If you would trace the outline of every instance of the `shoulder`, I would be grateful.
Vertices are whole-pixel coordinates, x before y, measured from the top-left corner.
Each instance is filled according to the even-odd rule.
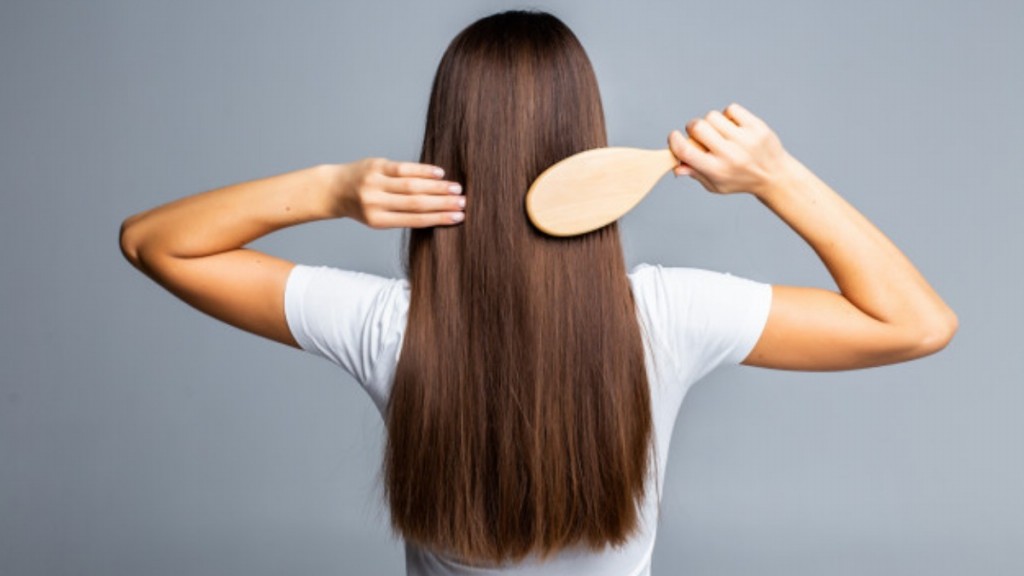
[[[707,299],[728,300],[740,297],[747,297],[755,293],[769,291],[771,285],[725,272],[689,267],[666,267],[659,264],[640,263],[627,274],[637,300],[649,305],[670,305],[679,306],[687,303],[694,299]]]
[[[754,345],[762,330],[771,306],[772,288],[769,284],[724,272],[688,267],[669,267],[646,264],[638,264],[629,274],[638,312],[652,338],[657,339],[676,356],[687,358],[692,365],[692,375],[698,378],[721,362],[739,363]]]
[[[389,309],[396,309],[408,304],[409,294],[409,284],[405,278],[391,278],[364,272],[342,269],[330,266],[297,264],[289,274],[285,291],[285,300],[296,312],[300,306],[312,309],[320,313],[347,313],[351,316],[357,313],[383,312]]]
[[[288,281],[288,289],[300,291],[310,288],[342,291],[348,293],[374,293],[389,289],[397,290],[396,294],[400,293],[402,288],[408,288],[408,281],[403,278],[392,278],[359,271],[343,269],[326,265],[316,265],[296,264],[291,271]]]
[[[343,368],[365,387],[379,406],[384,400],[384,384],[403,337],[409,301],[409,282],[403,278],[393,278],[328,266],[296,264],[289,276],[284,295],[286,319],[293,336],[304,350],[327,359]]]

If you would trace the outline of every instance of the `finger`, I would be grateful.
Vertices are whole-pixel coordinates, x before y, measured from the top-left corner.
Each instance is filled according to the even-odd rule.
[[[691,175],[694,171],[691,167],[684,165],[677,165],[673,170],[674,175],[678,177],[679,176]]]
[[[382,199],[381,207],[386,210],[396,212],[423,213],[432,212],[445,212],[460,211],[464,209],[466,200],[465,196],[447,194],[443,195],[431,194],[388,194]]]
[[[735,122],[739,127],[754,127],[763,126],[764,122],[758,117],[742,106],[737,103],[733,102],[726,107],[723,111],[724,115]]]
[[[444,173],[443,169],[437,166],[426,164],[411,162],[389,161],[382,167],[382,173],[387,176],[394,177],[409,177],[430,178],[434,179],[443,177]]]
[[[713,154],[718,155],[722,153],[727,145],[727,143],[722,134],[717,130],[706,120],[702,118],[695,118],[688,122],[686,126],[687,131],[693,139],[697,140]]]
[[[712,190],[710,181],[692,167],[684,164],[682,164],[672,169],[676,176],[689,176],[701,183],[707,189]]]
[[[688,175],[696,180],[707,190],[713,192],[717,191],[713,184],[703,175],[697,171],[693,171]]]
[[[669,141],[669,145],[673,154],[682,162],[697,170],[705,170],[710,167],[714,160],[711,154],[698,142],[692,139],[685,138],[679,130],[675,130],[670,134]]]
[[[422,213],[398,212],[384,212],[376,218],[373,226],[377,228],[421,228],[437,226],[449,226],[457,224],[463,221],[466,216],[461,212],[444,212]]]
[[[686,136],[682,134],[679,130],[673,130],[669,135],[668,141],[670,150],[675,146],[681,149],[682,142],[688,140]],[[702,145],[701,143],[689,138],[689,142],[695,145],[699,149],[707,153],[707,148]]]
[[[705,120],[710,124],[721,134],[728,140],[736,140],[739,138],[741,131],[738,125],[717,110],[712,110],[706,115]]]
[[[428,194],[443,195],[460,194],[462,191],[461,185],[455,182],[443,180],[430,179],[407,177],[386,177],[380,187],[387,192],[399,194]]]

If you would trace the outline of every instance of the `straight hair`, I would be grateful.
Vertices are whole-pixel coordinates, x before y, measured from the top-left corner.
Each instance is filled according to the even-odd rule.
[[[543,234],[529,223],[523,202],[530,183],[548,166],[577,152],[608,145],[596,75],[579,40],[557,17],[543,12],[511,11],[482,18],[459,33],[445,51],[433,81],[420,161],[444,168],[447,178],[462,183],[467,202],[462,225],[408,230],[404,264],[411,291],[406,331],[387,406],[384,486],[393,530],[409,542],[477,564],[499,564],[535,553],[543,558],[575,544],[595,550],[624,544],[638,529],[648,467],[652,461],[652,421],[643,343],[616,223],[579,237],[555,238]]]

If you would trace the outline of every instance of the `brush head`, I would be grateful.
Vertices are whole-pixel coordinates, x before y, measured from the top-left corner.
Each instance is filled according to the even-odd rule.
[[[584,151],[564,159],[546,169],[531,185],[526,196],[526,210],[531,222],[540,230],[550,235],[563,237],[582,234],[595,230],[613,222],[635,207],[667,172],[681,162],[667,149],[656,150],[622,147],[606,147]]]

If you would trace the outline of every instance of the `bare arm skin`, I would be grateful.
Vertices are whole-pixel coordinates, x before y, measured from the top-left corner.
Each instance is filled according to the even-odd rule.
[[[241,329],[298,348],[285,320],[283,298],[286,281],[294,263],[243,246],[278,229],[301,223],[332,218],[354,218],[374,228],[452,225],[462,220],[462,197],[449,189],[453,182],[444,181],[432,166],[374,158],[346,164],[324,164],[251,181],[247,181],[185,197],[126,218],[119,233],[121,250],[131,264],[194,308]]]
[[[761,119],[734,103],[722,113],[715,111],[686,125],[692,141],[673,131],[669,145],[681,162],[675,173],[690,175],[714,193],[748,192],[755,196],[809,243],[835,279],[840,292],[808,287],[773,286],[773,301],[765,331],[744,363],[753,366],[800,370],[841,370],[901,362],[936,352],[948,343],[958,327],[955,315],[902,253],[862,215],[782,148],[778,138]],[[122,252],[133,265],[197,310],[247,331],[297,348],[284,318],[283,291],[293,263],[245,247],[249,242],[283,227],[326,218],[354,218],[373,228],[457,225],[463,215],[464,199],[448,189],[455,183],[443,180],[431,166],[375,158],[346,164],[325,164],[224,187],[179,199],[132,216],[123,221],[120,238]]]
[[[749,192],[782,219],[813,248],[837,284],[839,292],[809,287],[773,286],[773,304],[762,336],[743,364],[754,366],[795,370],[842,370],[898,363],[934,353],[945,347],[958,329],[956,316],[903,253],[877,228],[818,177],[783,149],[777,135],[760,119],[735,102],[720,112],[711,110],[705,118],[691,120],[685,127],[697,145],[675,130],[669,137],[670,147],[681,163],[675,174],[695,177],[707,190],[717,193]]]

